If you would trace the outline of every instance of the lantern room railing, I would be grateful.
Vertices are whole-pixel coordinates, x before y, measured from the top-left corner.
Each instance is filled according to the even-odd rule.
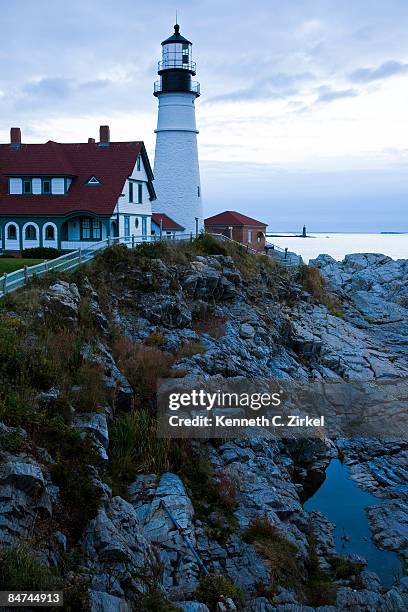
[[[189,91],[193,92],[194,93],[198,96],[200,95],[200,83],[197,81],[191,81],[189,87]],[[160,79],[154,82],[154,94],[159,93],[163,91],[163,87]]]
[[[171,55],[170,57],[166,57],[165,59],[158,62],[158,71],[169,69],[184,69],[196,73],[196,62],[190,60],[184,56],[180,52],[180,54]],[[187,61],[184,60],[187,59]]]

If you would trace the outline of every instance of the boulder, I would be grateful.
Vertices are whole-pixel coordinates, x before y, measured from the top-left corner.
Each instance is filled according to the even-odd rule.
[[[103,461],[108,459],[107,451],[109,444],[109,435],[106,415],[101,413],[81,413],[73,416],[72,427],[80,432],[82,436],[90,439],[96,447]]]
[[[97,591],[93,590],[89,590],[90,612],[130,612],[130,609],[127,603],[124,599],[116,597],[105,592]]]
[[[44,313],[62,324],[76,324],[78,319],[80,299],[81,300],[78,288],[75,283],[68,283],[64,281],[59,281],[55,284],[50,286],[48,290],[42,293],[40,299]]]

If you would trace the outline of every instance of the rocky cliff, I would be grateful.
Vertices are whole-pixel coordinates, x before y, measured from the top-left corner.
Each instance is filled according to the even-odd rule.
[[[394,261],[381,255],[352,255],[339,263],[324,255],[299,270],[282,269],[266,257],[250,255],[203,237],[188,245],[147,245],[131,251],[114,246],[71,277],[49,279],[3,300],[0,315],[1,392],[0,397],[0,495],[0,585],[3,590],[59,588],[65,592],[65,609],[102,611],[144,610],[201,612],[236,608],[256,612],[300,610],[406,610],[408,606],[408,578],[398,576],[393,587],[385,589],[374,574],[364,570],[364,559],[340,557],[334,548],[333,527],[321,513],[306,513],[302,505],[309,486],[324,479],[324,471],[332,457],[340,456],[349,466],[352,479],[382,500],[381,506],[370,508],[369,517],[376,543],[408,560],[407,441],[379,441],[362,439],[302,440],[256,438],[213,442],[157,440],[155,433],[155,391],[158,377],[222,376],[228,378],[270,376],[284,380],[361,380],[402,379],[408,374],[408,261]],[[211,574],[207,578],[192,548]]]

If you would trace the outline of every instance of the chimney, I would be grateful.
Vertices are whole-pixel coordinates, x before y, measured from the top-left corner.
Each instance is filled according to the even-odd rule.
[[[109,126],[105,125],[104,126],[100,126],[100,141],[99,145],[102,146],[109,146],[110,140],[110,131]]]
[[[88,143],[91,144],[95,144],[95,138],[88,138]]]
[[[10,130],[10,142],[11,146],[15,148],[19,148],[21,145],[21,129],[18,127],[12,127]]]

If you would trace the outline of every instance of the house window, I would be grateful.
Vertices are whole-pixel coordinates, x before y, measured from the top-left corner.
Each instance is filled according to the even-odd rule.
[[[92,222],[92,238],[101,240],[101,224],[99,220],[95,219]]]
[[[55,230],[53,226],[51,225],[47,225],[45,229],[45,240],[50,241],[51,241],[55,240]]]
[[[139,225],[139,218],[136,217],[135,220],[135,228],[138,229]]]
[[[124,231],[125,237],[129,237],[130,235],[130,218],[128,217],[124,217]]]
[[[141,204],[142,204],[143,198],[143,187],[141,183],[138,183],[138,203]]]
[[[17,227],[14,225],[9,225],[7,229],[7,239],[10,240],[16,240],[17,238]]]
[[[252,230],[248,230],[248,242],[251,243],[252,241]]]
[[[141,169],[141,156],[139,155],[137,159],[137,171],[140,171]]]
[[[197,196],[200,197],[200,186],[197,186]]]
[[[86,218],[82,219],[82,237],[83,239],[87,239],[91,238],[91,221],[89,218]]]
[[[31,225],[26,226],[25,231],[25,239],[28,240],[36,240],[37,238],[37,233],[36,228],[35,226],[30,224]]]
[[[146,236],[147,234],[147,221],[146,217],[142,217],[142,236]]]
[[[42,193],[45,194],[51,194],[51,180],[49,179],[43,179],[42,184]]]
[[[132,203],[133,201],[133,183],[131,182],[129,182],[129,202]]]
[[[31,179],[24,179],[23,182],[23,193],[26,194],[31,194],[32,192],[32,186]]]
[[[9,181],[9,193],[12,194],[22,194],[22,179],[20,178],[10,178]]]
[[[52,189],[52,193],[55,195],[64,195],[65,193],[65,179],[63,178],[52,178],[51,181]]]

